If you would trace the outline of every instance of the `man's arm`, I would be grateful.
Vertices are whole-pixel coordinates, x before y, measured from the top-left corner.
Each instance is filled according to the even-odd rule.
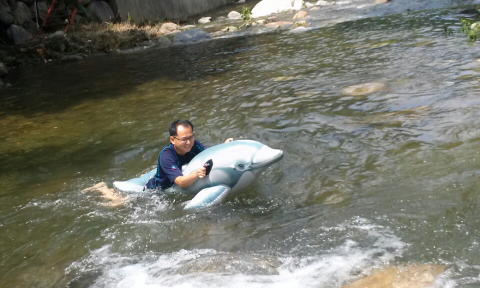
[[[193,184],[197,179],[202,178],[206,176],[206,167],[201,167],[203,168],[199,168],[191,173],[191,174],[184,176],[180,176],[176,177],[174,181],[176,185],[182,188],[185,188]]]

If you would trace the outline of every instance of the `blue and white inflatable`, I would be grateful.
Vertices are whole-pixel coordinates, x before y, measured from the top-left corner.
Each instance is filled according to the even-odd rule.
[[[282,159],[283,155],[283,151],[277,149],[273,149],[259,142],[250,140],[239,140],[214,146],[205,150],[192,159],[190,163],[182,167],[182,173],[186,175],[203,166],[208,160],[212,160],[213,164],[211,171],[206,177],[199,179],[187,188],[181,190],[182,192],[196,196],[186,205],[185,209],[192,209],[212,206],[221,203],[227,195],[234,194],[246,188],[252,184],[261,173],[274,163]],[[156,173],[156,169],[147,173],[127,181],[117,181],[113,183],[114,189],[124,192],[139,192],[143,191],[146,184]]]

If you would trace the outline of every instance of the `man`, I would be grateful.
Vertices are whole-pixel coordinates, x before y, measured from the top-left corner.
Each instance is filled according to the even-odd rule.
[[[170,124],[169,128],[170,140],[170,144],[165,147],[160,153],[158,158],[157,171],[154,177],[148,181],[145,187],[147,189],[153,189],[157,187],[164,189],[168,188],[174,185],[184,188],[189,186],[194,183],[197,179],[202,178],[206,175],[206,168],[202,167],[188,175],[183,175],[180,168],[191,161],[199,153],[207,148],[198,141],[194,139],[193,128],[193,124],[187,120],[176,120]],[[123,205],[128,199],[128,197],[124,197],[118,193],[112,188],[109,188],[105,182],[101,182],[89,188],[81,190],[82,193],[93,192],[100,192],[104,197],[111,201],[106,206],[116,206]],[[233,141],[233,138],[227,138],[224,143]]]
[[[193,158],[207,148],[198,141],[194,139],[193,124],[187,120],[177,120],[169,124],[170,144],[163,148],[158,157],[157,170],[155,175],[146,185],[146,189],[153,189],[157,187],[164,189],[177,185],[182,188],[186,188],[192,184],[198,179],[206,176],[206,168],[202,167],[187,175],[183,175],[181,169],[182,166],[189,163]],[[224,143],[233,141],[233,138],[227,138]]]

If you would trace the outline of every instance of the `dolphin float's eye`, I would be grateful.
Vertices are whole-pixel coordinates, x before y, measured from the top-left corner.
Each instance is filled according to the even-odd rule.
[[[242,171],[246,169],[248,167],[244,164],[237,164],[235,167],[236,170]]]

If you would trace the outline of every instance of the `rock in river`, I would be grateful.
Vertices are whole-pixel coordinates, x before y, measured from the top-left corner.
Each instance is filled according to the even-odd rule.
[[[275,275],[279,273],[277,269],[281,264],[281,262],[275,258],[267,255],[255,254],[237,254],[223,253],[216,255],[204,255],[194,259],[187,261],[177,271],[178,274],[184,275],[198,273],[211,273],[234,274],[242,273],[248,275]]]
[[[208,39],[210,38],[210,34],[200,29],[192,29],[181,33],[176,34],[173,40],[174,43],[177,44],[187,43],[199,41]]]
[[[297,19],[306,18],[308,15],[309,14],[305,11],[299,11],[299,12],[295,14],[293,18],[294,20]]]
[[[288,27],[293,25],[293,22],[285,21],[277,21],[279,22],[274,22],[265,24],[266,27],[280,28],[284,27]]]
[[[365,96],[379,91],[383,91],[387,90],[387,86],[385,84],[376,82],[370,82],[372,83],[367,83],[356,85],[350,86],[343,89],[342,91],[344,95],[353,96]]]
[[[426,288],[432,286],[436,276],[443,272],[445,268],[444,266],[436,265],[413,265],[409,266],[402,266],[392,267],[384,270],[374,269],[370,276],[356,281],[350,284],[342,286],[342,288],[388,288],[392,287],[399,288]]]

